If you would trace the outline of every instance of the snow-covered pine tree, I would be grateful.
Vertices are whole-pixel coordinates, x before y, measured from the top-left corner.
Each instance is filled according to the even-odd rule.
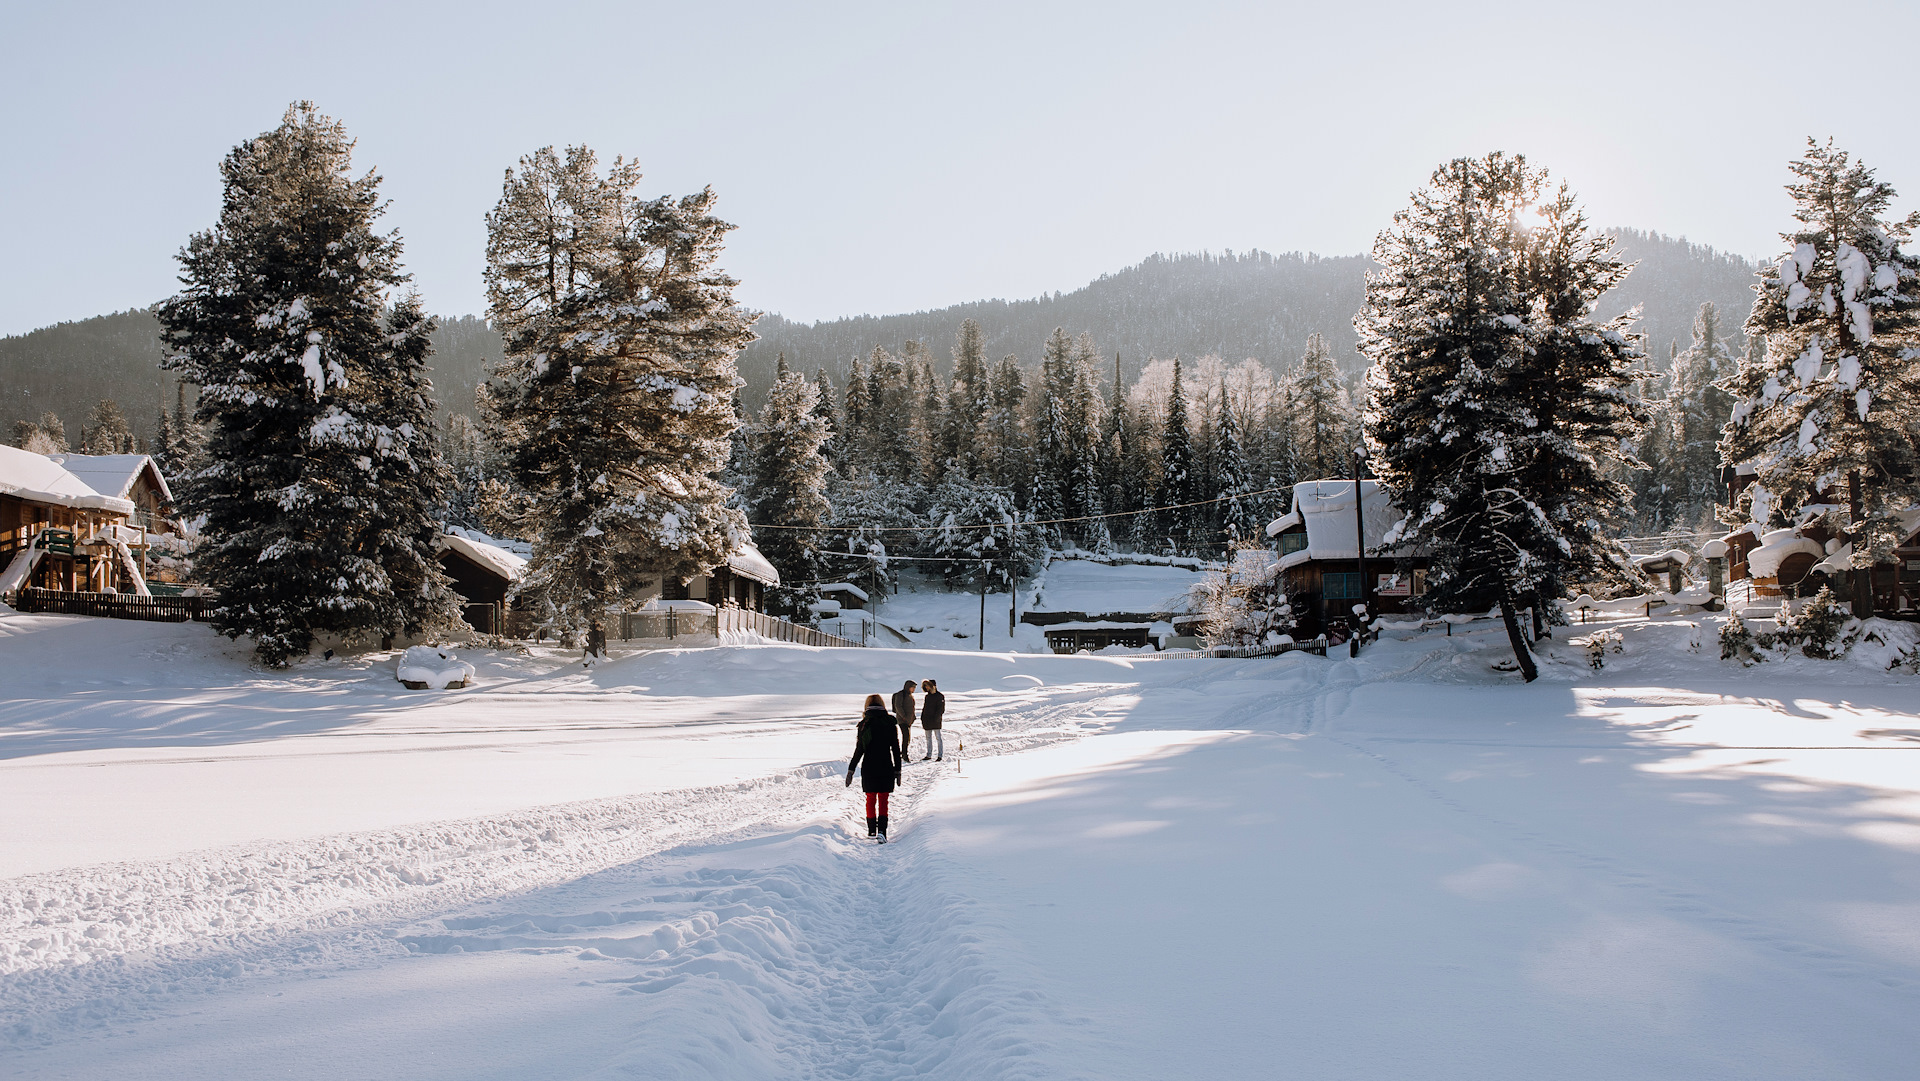
[[[1188,405],[1183,383],[1181,362],[1177,356],[1172,364],[1172,377],[1161,444],[1162,471],[1157,496],[1157,507],[1168,508],[1159,515],[1170,551],[1176,555],[1192,552],[1195,545],[1195,508],[1182,506],[1194,501],[1195,482],[1192,440],[1188,422]]]
[[[1072,364],[1072,397],[1067,419],[1072,459],[1068,504],[1074,516],[1093,519],[1076,525],[1075,534],[1082,546],[1098,553],[1112,550],[1112,538],[1104,519],[1098,517],[1106,511],[1101,479],[1101,450],[1106,407],[1101,395],[1100,357],[1090,333],[1082,333],[1075,342]]]
[[[37,433],[40,438],[36,441],[46,449],[31,447],[36,453],[47,454],[65,452],[70,449],[63,420],[55,412],[43,412],[37,423]]]
[[[876,596],[894,589],[898,574],[890,560],[893,540],[902,540],[902,548],[911,548],[912,531],[923,526],[920,501],[925,497],[919,488],[866,472],[852,476],[829,477],[828,498],[831,508],[827,532],[816,555],[831,574],[857,584]]]
[[[918,404],[910,386],[908,361],[877,347],[870,359],[869,377],[867,442],[874,469],[883,475],[909,483],[919,483],[922,473],[922,462],[916,449],[914,417]],[[919,342],[908,342],[903,348],[906,357],[918,361]]]
[[[920,479],[925,483],[933,484],[946,465],[947,412],[947,397],[929,356],[922,353],[910,371],[911,392],[913,396],[912,431],[915,459],[921,466]]]
[[[989,403],[986,422],[980,434],[983,478],[994,484],[1019,492],[1027,490],[1027,478],[1032,474],[1024,412],[1027,390],[1024,373],[1016,356],[1008,354],[995,364],[989,382]]]
[[[1374,470],[1405,517],[1387,539],[1432,549],[1428,603],[1439,611],[1473,611],[1499,603],[1517,660],[1528,681],[1538,674],[1515,616],[1518,599],[1557,597],[1575,575],[1596,572],[1613,554],[1601,533],[1626,505],[1630,493],[1608,473],[1622,460],[1621,443],[1636,430],[1626,388],[1638,350],[1627,334],[1631,314],[1602,325],[1592,320],[1593,303],[1628,273],[1605,237],[1591,234],[1566,188],[1550,194],[1545,174],[1519,158],[1496,153],[1480,159],[1458,159],[1441,166],[1376,242],[1365,308],[1355,320],[1363,352],[1372,362],[1365,425]]]
[[[833,384],[826,366],[819,366],[816,370],[813,382],[819,393],[819,400],[813,412],[826,425],[827,439],[824,448],[830,464],[837,460],[836,438],[842,426]]]
[[[1353,451],[1359,440],[1358,419],[1352,398],[1341,379],[1332,354],[1320,333],[1311,335],[1289,383],[1293,407],[1290,439],[1294,468],[1302,479],[1325,479],[1351,475]]]
[[[1036,521],[1053,521],[1073,515],[1071,499],[1074,478],[1073,435],[1069,419],[1073,395],[1073,344],[1062,328],[1056,327],[1044,343],[1039,388],[1034,400],[1034,445],[1035,461],[1030,508]],[[1059,525],[1044,526],[1047,544],[1060,545],[1064,532]]]
[[[817,553],[822,537],[817,528],[824,524],[830,510],[825,493],[830,469],[821,451],[828,433],[825,421],[815,413],[820,390],[796,372],[780,371],[756,423],[753,441],[751,502],[753,519],[769,526],[758,533],[758,547],[776,567],[784,583],[817,582],[823,571]]]
[[[115,399],[101,399],[91,412],[87,424],[83,426],[80,453],[91,455],[115,455],[133,452],[135,440],[132,430],[123,410]]]
[[[1782,236],[1791,249],[1774,265],[1763,269],[1755,305],[1745,325],[1749,340],[1764,339],[1765,354],[1740,366],[1724,386],[1737,397],[1719,446],[1722,463],[1753,468],[1754,479],[1741,494],[1732,513],[1759,526],[1798,521],[1807,513],[1824,513],[1850,542],[1857,581],[1851,591],[1856,615],[1871,615],[1871,593],[1862,577],[1875,562],[1887,560],[1900,538],[1900,513],[1920,500],[1920,461],[1916,461],[1913,423],[1920,410],[1920,263],[1901,249],[1920,213],[1896,223],[1885,218],[1896,192],[1846,152],[1810,141],[1806,155],[1790,164],[1797,229]]]
[[[986,455],[984,427],[992,407],[992,377],[984,353],[984,337],[976,320],[965,319],[952,346],[953,371],[947,394],[941,459],[951,462],[970,478],[981,479],[986,471],[983,462]]]
[[[873,472],[865,441],[871,410],[869,396],[869,382],[862,358],[855,354],[851,361],[843,400],[842,423],[831,449],[836,470],[843,476],[850,477]]]
[[[378,174],[351,175],[351,142],[341,125],[303,101],[289,108],[280,126],[235,148],[222,163],[223,207],[216,227],[193,236],[181,255],[183,290],[159,307],[167,366],[201,387],[194,419],[208,429],[207,461],[181,495],[181,510],[207,519],[195,558],[197,576],[220,589],[211,622],[220,633],[252,636],[262,661],[278,667],[307,650],[316,631],[358,638],[421,634],[450,622],[457,602],[440,571],[434,547],[448,476],[434,449],[433,406],[425,370],[432,325],[413,296],[394,296],[408,278],[399,268],[400,240],[373,230],[381,211]]]
[[[1217,516],[1227,549],[1231,550],[1236,543],[1254,537],[1260,524],[1256,507],[1246,494],[1253,490],[1249,466],[1244,452],[1235,410],[1227,399],[1227,392],[1224,386],[1220,393],[1221,400],[1216,417],[1213,489],[1224,502],[1220,504]]]
[[[1046,549],[1039,530],[1024,524],[1012,492],[1000,486],[970,481],[954,469],[931,493],[923,543],[933,556],[986,563],[990,582],[1005,585],[1014,571],[1025,572]],[[969,562],[941,564],[943,574],[951,581],[964,578],[978,581],[979,564]]]
[[[1676,355],[1669,371],[1667,393],[1661,412],[1667,437],[1663,450],[1667,463],[1668,483],[1675,488],[1674,513],[1677,525],[1698,530],[1712,522],[1714,506],[1723,499],[1718,447],[1720,433],[1731,414],[1734,399],[1719,383],[1733,374],[1738,364],[1721,330],[1719,314],[1711,302],[1702,303],[1696,316],[1691,345]]]
[[[488,292],[491,318],[505,338],[506,354],[490,387],[489,436],[502,453],[504,471],[527,499],[534,551],[519,593],[534,600],[541,625],[574,640],[611,606],[635,598],[655,578],[689,579],[724,562],[748,537],[744,515],[727,505],[731,493],[716,479],[725,466],[735,422],[730,400],[737,384],[734,356],[751,339],[752,316],[733,301],[734,280],[715,267],[730,226],[715,216],[712,189],[679,198],[637,198],[638,166],[617,158],[603,178],[592,150],[574,146],[562,161],[549,147],[526,157],[506,175],[501,198],[488,218]]]

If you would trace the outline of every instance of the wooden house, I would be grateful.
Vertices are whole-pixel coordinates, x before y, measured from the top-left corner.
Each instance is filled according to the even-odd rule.
[[[1291,511],[1270,523],[1266,530],[1276,549],[1279,570],[1285,577],[1285,590],[1305,636],[1322,633],[1332,621],[1351,619],[1353,606],[1365,600],[1372,616],[1414,612],[1425,592],[1426,554],[1395,549],[1384,542],[1387,532],[1402,518],[1376,480],[1360,480],[1360,520],[1364,521],[1367,588],[1363,589],[1354,480],[1303,481],[1294,486]]]
[[[1726,559],[1726,596],[1729,607],[1739,612],[1754,608],[1756,614],[1772,614],[1796,599],[1812,597],[1823,587],[1861,613],[1867,606],[1856,604],[1856,592],[1863,587],[1871,588],[1871,614],[1884,617],[1920,620],[1920,507],[1909,508],[1901,517],[1901,540],[1888,559],[1878,561],[1870,568],[1853,568],[1851,538],[1829,526],[1827,516],[1818,516],[1791,527],[1763,530],[1749,524],[1710,543],[1709,559]],[[1735,469],[1731,488],[1735,496],[1755,480],[1750,464]],[[1829,507],[1845,507],[1847,500],[1844,491],[1831,490]]]
[[[464,533],[448,533],[439,539],[439,563],[451,581],[452,589],[464,600],[463,619],[476,631],[483,634],[507,634],[509,605],[508,594],[524,572],[527,559],[502,546],[473,539]]]
[[[137,510],[136,502],[119,494],[102,493],[51,457],[8,446],[0,446],[0,594],[30,587],[72,592],[127,592],[148,595],[144,574],[132,550],[144,540],[143,531],[129,525]],[[110,456],[142,460],[146,465],[130,467],[129,474],[144,475],[152,464],[143,456]],[[165,487],[156,470],[151,475],[161,492]]]

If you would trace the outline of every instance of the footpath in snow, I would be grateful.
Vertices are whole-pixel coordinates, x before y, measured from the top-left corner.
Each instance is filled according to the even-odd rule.
[[[1627,626],[1627,652],[1591,673],[1565,633],[1536,685],[1491,670],[1497,635],[1426,635],[1347,657],[1175,661],[759,646],[633,655],[587,672],[543,658],[481,656],[473,689],[408,694],[363,660],[262,675],[192,629],[0,616],[0,661],[30,674],[0,707],[0,814],[31,825],[0,847],[0,1074],[24,1078],[429,1078],[714,1077],[1906,1078],[1920,1001],[1920,735],[1912,676],[1812,660],[1743,669],[1685,652],[1685,628]],[[858,696],[929,675],[942,681],[962,761],[912,764],[896,801],[894,843],[869,845],[841,778]],[[112,673],[61,659],[105,625],[135,660]]]

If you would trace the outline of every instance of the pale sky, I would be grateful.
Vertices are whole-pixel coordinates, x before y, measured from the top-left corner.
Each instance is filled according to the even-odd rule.
[[[1920,202],[1920,148],[1908,77],[1920,4],[1864,2],[1834,8],[1769,3],[1063,4],[233,3],[37,4],[8,0],[0,37],[0,335],[152,302],[175,291],[174,253],[218,211],[218,159],[237,142],[275,126],[289,101],[309,97],[357,136],[356,166],[379,169],[411,271],[430,311],[481,314],[483,223],[507,166],[541,145],[579,143],[641,161],[646,194],[715,187],[734,232],[725,261],[750,306],[808,320],[1071,290],[1155,252],[1236,249],[1360,253],[1442,160],[1498,149],[1523,153],[1573,184],[1596,223],[1653,229],[1751,256],[1772,255],[1787,224],[1786,167],[1810,135],[1834,138],[1902,190],[1901,213]]]

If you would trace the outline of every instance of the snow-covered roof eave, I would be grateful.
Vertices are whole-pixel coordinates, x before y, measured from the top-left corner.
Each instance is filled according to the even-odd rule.
[[[1269,523],[1266,529],[1266,536],[1271,537],[1276,537],[1290,528],[1300,527],[1304,524],[1302,517],[1297,508]]]
[[[10,446],[0,446],[0,493],[33,502],[100,511],[123,516],[132,515],[134,504],[117,496],[101,494],[67,470],[53,458]]]
[[[509,582],[518,581],[524,573],[527,561],[516,554],[499,547],[474,541],[466,537],[455,534],[442,534],[438,540],[439,546],[458,552],[470,561],[497,574]]]
[[[732,572],[772,587],[780,586],[780,578],[777,570],[756,547],[750,543],[745,543],[728,558],[727,565]]]

